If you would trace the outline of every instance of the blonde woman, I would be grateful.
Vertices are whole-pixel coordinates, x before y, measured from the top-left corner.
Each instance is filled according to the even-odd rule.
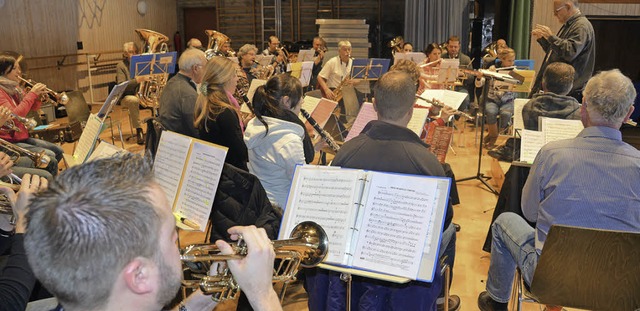
[[[215,57],[207,63],[203,79],[199,89],[199,95],[196,102],[194,125],[198,130],[201,139],[224,146],[229,147],[225,162],[247,171],[248,153],[243,138],[243,126],[239,117],[239,104],[233,96],[238,80],[236,73],[236,63],[224,57]]]

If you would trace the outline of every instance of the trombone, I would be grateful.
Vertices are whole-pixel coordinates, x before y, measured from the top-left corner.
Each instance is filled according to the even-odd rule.
[[[239,287],[227,266],[217,270],[217,275],[209,275],[209,270],[214,267],[213,262],[244,258],[247,253],[247,247],[240,238],[233,246],[234,254],[224,256],[214,244],[192,245],[182,251],[181,259],[183,263],[183,269],[187,274],[182,282],[183,289],[195,289],[200,288],[205,295],[212,295],[213,301],[222,301],[228,299],[236,299],[240,291]],[[287,284],[296,280],[296,274],[300,267],[308,268],[316,266],[323,261],[328,252],[328,239],[326,233],[320,225],[310,221],[306,221],[299,224],[293,229],[289,239],[272,241],[276,256],[279,261],[274,269],[273,282],[278,283],[283,282],[284,286],[280,294],[280,301],[284,296]]]
[[[68,103],[69,99],[65,92],[59,93],[58,93],[54,91],[49,88],[45,88],[46,97],[47,99],[43,100],[52,104],[56,106],[59,104],[65,105]],[[19,76],[17,77],[28,86],[33,87],[36,83],[31,80],[24,79],[23,77]]]

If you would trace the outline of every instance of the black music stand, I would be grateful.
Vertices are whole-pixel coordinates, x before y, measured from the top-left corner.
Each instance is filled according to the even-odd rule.
[[[487,176],[481,172],[482,155],[483,147],[484,130],[485,126],[485,120],[482,120],[481,123],[480,139],[480,143],[478,155],[478,162],[476,175],[459,179],[455,182],[460,182],[477,179],[488,188],[489,192],[499,196],[499,192],[492,187],[487,181],[493,177]],[[489,76],[485,76],[486,78],[482,91],[482,102],[483,118],[485,117],[486,109],[486,99],[488,95],[489,86],[493,80],[493,78]]]

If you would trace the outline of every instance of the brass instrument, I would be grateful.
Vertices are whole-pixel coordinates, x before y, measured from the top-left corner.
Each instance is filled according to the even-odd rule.
[[[43,102],[49,103],[55,106],[59,105],[57,104],[65,105],[68,103],[69,99],[65,92],[59,93],[54,91],[49,88],[45,88],[45,94],[42,95],[41,100]],[[36,83],[31,80],[27,80],[20,76],[17,77],[28,86],[33,87]]]
[[[391,40],[388,45],[391,49],[392,47],[392,53],[394,54],[397,52],[403,52],[403,46],[405,42],[403,37],[401,36],[397,36]]]
[[[168,77],[168,73],[154,73],[152,72],[147,80],[141,82],[137,95],[140,100],[141,105],[146,108],[157,108],[161,92],[166,84]],[[169,38],[162,34],[151,30],[143,29],[136,29],[135,31],[143,41],[144,50],[143,54],[147,54],[164,53],[168,52],[168,46]]]
[[[0,127],[0,131],[5,130],[12,131],[21,132],[21,129],[16,125],[16,121],[23,124],[27,130],[33,130],[37,125],[37,121],[36,121],[32,118],[30,118],[22,117],[12,112],[10,115],[13,119],[10,119],[4,124]]]
[[[5,149],[7,154],[9,155],[14,163],[23,155],[28,157],[33,161],[36,168],[46,168],[51,160],[50,160],[49,156],[46,155],[44,150],[40,152],[33,152],[0,138],[0,147]]]
[[[246,247],[240,238],[237,243],[232,245],[235,254],[227,255],[222,255],[214,244],[192,245],[186,248],[181,256],[185,270],[191,273],[191,279],[185,278],[182,282],[183,288],[195,289],[200,288],[205,295],[212,295],[213,301],[220,301],[228,299],[237,299],[240,288],[227,267],[217,270],[218,274],[212,276],[208,275],[213,262],[245,258],[247,251]],[[295,275],[300,267],[308,268],[316,266],[324,260],[328,251],[328,240],[325,231],[317,224],[310,221],[299,223],[292,231],[290,239],[273,241],[276,257],[279,262],[274,269],[273,282],[282,282],[286,284],[296,280]]]
[[[444,108],[444,104],[438,100],[434,99],[427,99],[417,94],[414,96],[418,99],[424,100],[426,102],[436,107],[440,108]],[[459,115],[467,119],[472,119],[474,118],[470,115],[464,112],[457,110],[454,113],[454,115]]]
[[[235,51],[230,48],[226,55],[221,55],[220,48],[225,44],[230,42],[230,38],[222,33],[214,30],[205,30],[205,34],[206,34],[208,38],[208,42],[207,49],[205,52],[205,56],[207,60],[208,60],[215,56],[235,56]]]
[[[258,61],[254,61],[254,66],[251,67],[250,72],[256,79],[267,80],[275,73],[275,67],[271,64],[270,64],[266,66],[261,65]]]

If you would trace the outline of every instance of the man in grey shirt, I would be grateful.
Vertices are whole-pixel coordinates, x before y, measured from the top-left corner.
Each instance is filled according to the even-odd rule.
[[[198,49],[187,49],[180,57],[178,62],[179,68],[179,72],[168,81],[161,95],[159,105],[159,121],[166,129],[172,131],[185,135],[198,138],[198,131],[194,126],[194,112],[196,101],[198,94],[196,90],[198,84],[201,83],[207,61],[204,52]]]
[[[579,10],[577,0],[553,0],[553,6],[554,14],[563,25],[559,30],[557,35],[553,35],[549,27],[542,25],[536,25],[531,34],[537,41],[546,53],[545,57],[536,78],[533,88],[529,97],[531,97],[541,89],[541,83],[542,77],[547,65],[556,62],[562,62],[570,64],[574,67],[576,72],[572,89],[568,95],[575,98],[580,102],[582,98],[582,90],[594,71],[596,47],[595,49],[595,37],[593,27],[589,21]]]

